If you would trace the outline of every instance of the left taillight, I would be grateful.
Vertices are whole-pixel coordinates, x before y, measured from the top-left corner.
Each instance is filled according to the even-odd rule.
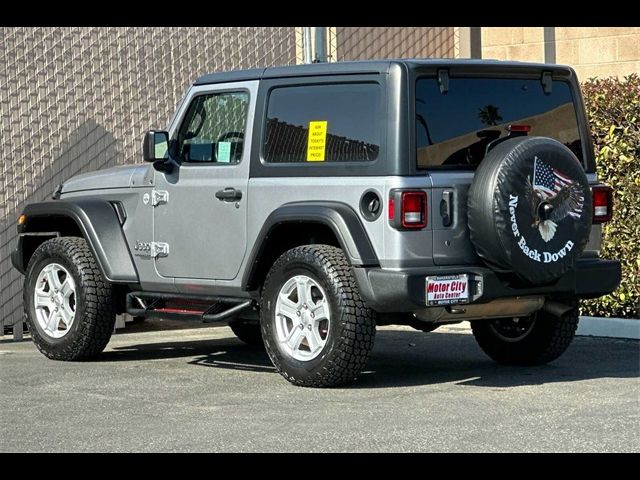
[[[598,224],[610,221],[612,219],[613,211],[613,189],[606,185],[597,185],[592,188],[593,212],[593,223]]]
[[[392,190],[389,201],[389,222],[392,227],[403,230],[415,230],[424,228],[427,224],[428,220],[428,202],[426,192],[419,190]]]

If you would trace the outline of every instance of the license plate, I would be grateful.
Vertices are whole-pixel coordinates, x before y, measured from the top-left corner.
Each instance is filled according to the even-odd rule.
[[[432,276],[426,277],[425,289],[426,299],[426,304],[429,306],[459,304],[469,303],[469,282],[467,274],[458,274],[456,275]]]

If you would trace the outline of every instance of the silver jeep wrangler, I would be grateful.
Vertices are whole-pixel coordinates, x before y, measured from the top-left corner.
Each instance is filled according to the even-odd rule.
[[[264,345],[276,369],[294,385],[332,387],[353,380],[364,367],[374,343],[376,325],[402,324],[428,332],[443,324],[469,321],[482,350],[499,363],[525,365],[546,363],[560,356],[572,341],[578,322],[578,300],[611,293],[620,282],[620,262],[599,258],[601,224],[612,217],[612,189],[597,182],[589,129],[575,72],[564,66],[512,62],[456,60],[397,60],[307,65],[212,74],[197,79],[183,98],[166,131],[149,131],[142,146],[145,164],[123,166],[71,178],[57,188],[50,201],[28,205],[18,220],[19,240],[11,260],[24,275],[24,308],[36,346],[50,359],[75,360],[96,357],[109,342],[116,315],[125,312],[133,316],[226,321],[243,342]]]

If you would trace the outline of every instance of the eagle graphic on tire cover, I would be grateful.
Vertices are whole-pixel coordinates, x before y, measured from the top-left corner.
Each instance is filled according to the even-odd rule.
[[[530,206],[533,219],[532,227],[537,228],[543,240],[548,243],[555,235],[558,223],[568,216],[578,220],[583,211],[584,199],[580,186],[566,175],[541,160],[536,156],[534,160],[533,179],[528,175],[525,188],[527,198]]]

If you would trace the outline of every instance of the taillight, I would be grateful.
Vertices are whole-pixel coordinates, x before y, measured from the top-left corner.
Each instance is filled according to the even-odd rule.
[[[427,193],[422,191],[393,190],[389,200],[389,219],[391,226],[395,228],[408,230],[423,229],[427,224],[428,217],[427,208]]]
[[[611,187],[604,185],[598,185],[593,187],[592,188],[593,210],[593,223],[596,224],[607,222],[612,219],[613,207],[613,190]]]

